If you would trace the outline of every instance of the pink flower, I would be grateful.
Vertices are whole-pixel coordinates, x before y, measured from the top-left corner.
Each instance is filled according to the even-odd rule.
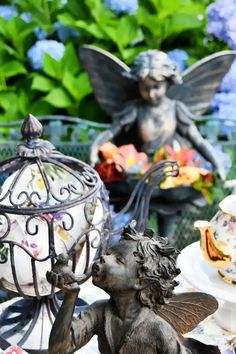
[[[10,347],[9,347],[5,353],[6,354],[21,354],[25,353],[22,348],[21,348],[17,346],[12,346]]]

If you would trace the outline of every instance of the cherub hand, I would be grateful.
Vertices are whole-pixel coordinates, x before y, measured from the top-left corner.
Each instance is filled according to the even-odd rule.
[[[80,289],[80,288],[77,281],[69,281],[68,283],[68,278],[66,274],[62,274],[56,273],[53,271],[47,271],[46,276],[47,281],[54,286],[64,291],[65,292],[74,292],[78,293]]]

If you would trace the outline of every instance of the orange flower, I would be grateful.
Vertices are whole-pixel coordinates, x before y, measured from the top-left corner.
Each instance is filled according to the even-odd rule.
[[[106,163],[115,164],[118,171],[122,169],[127,173],[140,173],[144,167],[148,164],[148,158],[146,154],[142,152],[138,152],[135,147],[131,144],[125,145],[118,147],[111,143],[106,143],[101,146],[99,151]],[[99,169],[103,169],[105,165],[98,167]],[[106,164],[106,170],[108,167]]]
[[[119,148],[115,145],[110,142],[107,142],[100,146],[99,151],[99,155],[106,161],[112,160],[110,161],[112,161],[115,155],[119,154]]]
[[[102,180],[106,183],[116,182],[124,180],[125,176],[124,171],[118,166],[113,162],[111,163],[104,161],[105,162],[98,163],[95,167],[96,170],[99,174]]]

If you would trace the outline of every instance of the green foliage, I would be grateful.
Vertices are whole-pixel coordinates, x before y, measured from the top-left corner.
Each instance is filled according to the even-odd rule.
[[[103,0],[69,0],[64,6],[62,0],[21,0],[9,1],[1,1],[1,5],[13,5],[17,10],[19,15],[10,19],[0,18],[0,120],[8,122],[21,119],[30,112],[35,115],[52,114],[65,114],[78,116],[102,122],[108,118],[97,106],[94,100],[88,78],[80,64],[77,52],[80,45],[85,44],[93,44],[106,49],[116,55],[129,65],[139,52],[152,48],[160,49],[167,51],[176,48],[185,49],[190,55],[189,64],[217,49],[221,49],[219,43],[207,43],[205,31],[205,9],[211,0],[140,0],[136,15],[123,14],[119,15],[104,6]],[[65,47],[65,52],[60,62],[49,55],[45,53],[41,69],[37,70],[33,69],[27,56],[28,51],[37,40],[38,31],[42,30],[48,39],[61,41],[58,26],[58,22],[65,27],[60,30],[68,33],[63,40]],[[23,12],[31,15],[31,19],[28,23],[20,17]]]

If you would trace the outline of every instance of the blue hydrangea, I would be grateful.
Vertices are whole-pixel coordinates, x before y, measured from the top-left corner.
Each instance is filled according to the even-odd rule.
[[[220,87],[220,91],[223,92],[227,93],[228,92],[235,92],[236,94],[236,60],[235,60],[232,65],[230,69],[223,79]]]
[[[49,54],[50,56],[59,61],[60,61],[64,53],[65,47],[63,43],[53,40],[42,40],[38,41],[28,50],[27,55],[30,61],[33,68],[37,70],[37,69],[41,69],[42,67],[43,60],[45,53]]]
[[[104,2],[105,6],[106,6],[112,10],[117,13],[122,13],[135,14],[138,7],[138,0],[104,0]]]
[[[172,50],[167,53],[169,58],[173,61],[178,64],[179,70],[181,73],[186,67],[186,61],[189,57],[188,53],[185,51],[181,49],[176,49]]]
[[[48,34],[47,32],[42,29],[38,27],[34,29],[34,33],[36,37],[39,41],[44,40],[47,38]]]
[[[220,92],[216,94],[212,103],[212,107],[214,112],[217,113],[218,116],[222,118],[232,118],[236,120],[236,93],[232,92],[226,92],[228,93],[222,92]]]
[[[110,209],[112,221],[112,226],[113,230],[117,230],[127,225],[131,218],[131,214],[130,212],[124,213],[118,216],[116,212],[115,211],[114,205],[110,205]],[[109,241],[109,247],[113,246],[116,243],[120,240],[121,236],[120,234],[116,234],[112,236]]]
[[[214,3],[210,4],[207,9],[207,14],[208,20],[207,31],[214,36],[230,45],[231,48],[234,49],[236,48],[236,30],[235,26],[236,12],[236,0],[219,0]]]
[[[64,42],[70,38],[72,37],[77,38],[81,37],[78,31],[74,29],[64,25],[59,21],[57,21],[54,25],[54,30],[56,31],[57,35],[60,40],[60,41]]]
[[[27,12],[24,12],[20,14],[20,18],[27,23],[30,23],[32,20],[32,16],[31,14]]]
[[[0,6],[0,17],[1,17],[7,20],[11,19],[12,17],[16,17],[18,15],[17,10],[14,6],[2,5],[4,6]]]

